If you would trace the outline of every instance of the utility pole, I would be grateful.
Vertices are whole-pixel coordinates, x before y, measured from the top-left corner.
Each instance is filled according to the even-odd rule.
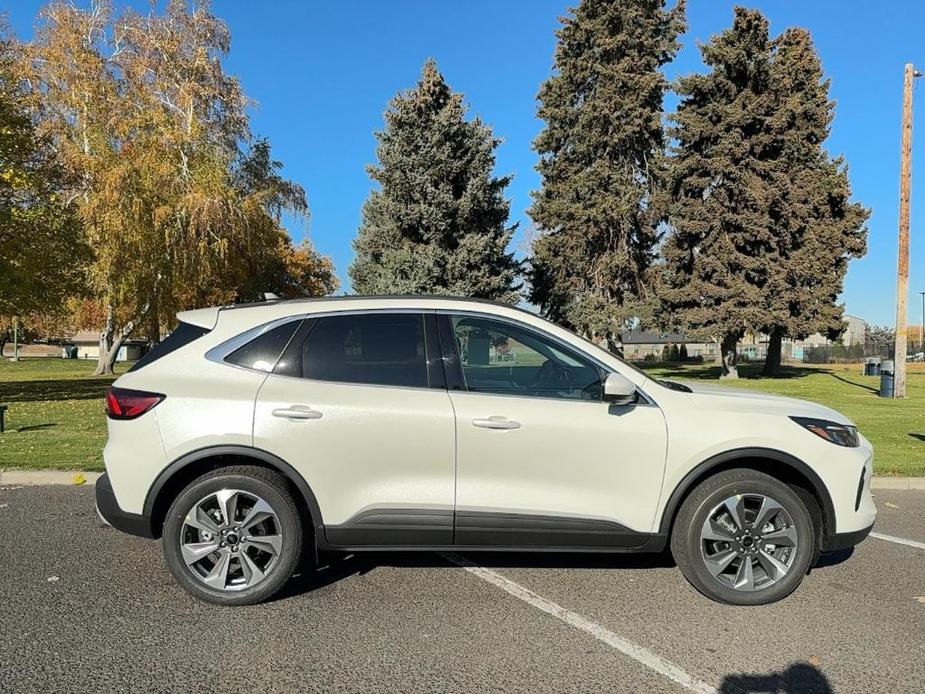
[[[895,334],[894,363],[894,398],[904,398],[906,393],[907,310],[908,275],[909,265],[909,234],[911,171],[912,116],[913,80],[922,75],[911,63],[906,63],[904,73],[901,155],[898,267],[897,288],[897,308]]]

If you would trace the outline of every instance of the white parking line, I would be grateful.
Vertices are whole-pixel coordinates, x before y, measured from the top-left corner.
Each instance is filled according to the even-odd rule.
[[[537,594],[525,587],[498,573],[474,563],[462,556],[454,553],[444,553],[444,557],[485,581],[498,587],[513,596],[577,629],[581,630],[689,690],[703,694],[717,694],[717,689],[687,673],[677,666],[654,653],[621,637],[608,629]]]
[[[869,536],[877,539],[895,543],[921,549],[925,549],[925,543],[883,534],[875,532],[871,532]]]

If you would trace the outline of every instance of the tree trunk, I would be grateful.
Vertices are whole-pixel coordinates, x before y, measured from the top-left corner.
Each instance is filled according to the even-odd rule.
[[[737,366],[737,354],[736,349],[739,335],[733,333],[723,336],[721,345],[722,363],[722,371],[720,377],[722,379],[738,379]]]
[[[714,341],[717,348],[716,352],[715,363],[719,365],[722,365],[724,361],[723,356],[722,341],[717,337]]]
[[[116,332],[112,308],[110,304],[107,308],[107,317],[105,329],[101,334],[98,363],[94,375],[110,375],[114,373],[114,365],[120,349],[123,343],[133,332],[138,322],[142,320],[148,312],[149,306],[145,306],[138,317],[129,321],[120,329]]]
[[[774,328],[770,333],[768,339],[768,346],[766,358],[762,373],[763,376],[778,376],[780,372],[783,331],[781,328]]]
[[[103,330],[100,334],[98,360],[97,366],[93,375],[97,376],[113,374],[113,364],[114,360],[109,360],[109,349],[113,336],[115,328],[114,323],[113,308],[111,304],[107,304],[107,313],[106,322]]]
[[[603,346],[606,350],[622,359],[624,355],[622,340],[618,338],[608,337]]]

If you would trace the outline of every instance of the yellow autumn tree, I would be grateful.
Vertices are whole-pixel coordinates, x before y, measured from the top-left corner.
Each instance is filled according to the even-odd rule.
[[[76,181],[73,192],[94,255],[88,270],[92,289],[104,312],[98,373],[110,373],[120,345],[138,328],[155,341],[177,310],[208,302],[225,302],[258,294],[252,281],[285,260],[288,237],[280,222],[284,210],[306,217],[308,210],[304,190],[278,175],[279,164],[269,157],[269,146],[252,141],[246,109],[249,102],[238,80],[224,71],[222,60],[231,46],[227,26],[210,12],[208,4],[171,0],[161,15],[153,9],[145,15],[129,8],[116,16],[108,0],[96,0],[86,9],[58,1],[44,7],[28,57],[42,125],[58,144],[62,159]],[[263,179],[242,174],[258,146],[267,149]]]

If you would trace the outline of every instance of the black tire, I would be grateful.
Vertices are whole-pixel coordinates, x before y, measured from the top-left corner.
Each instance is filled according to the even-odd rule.
[[[181,492],[170,507],[164,525],[162,543],[168,569],[182,587],[197,598],[216,604],[230,606],[255,604],[268,599],[279,591],[300,566],[304,539],[304,524],[299,509],[285,479],[275,472],[257,466],[233,466],[215,470],[196,479]],[[282,537],[281,548],[273,566],[255,585],[237,590],[218,590],[204,584],[202,580],[193,575],[193,569],[184,561],[181,549],[184,520],[195,504],[209,495],[223,489],[233,489],[256,495],[269,504],[277,519]]]
[[[703,595],[718,602],[735,605],[761,605],[775,602],[784,598],[798,587],[817,553],[816,534],[810,513],[798,495],[784,483],[766,474],[750,469],[732,469],[717,474],[705,480],[693,490],[683,503],[677,515],[672,528],[671,549],[674,558],[686,579]],[[726,499],[740,494],[764,495],[776,501],[790,517],[798,541],[788,572],[775,582],[762,588],[748,592],[734,588],[713,575],[708,568],[702,549],[701,530],[710,513]]]

